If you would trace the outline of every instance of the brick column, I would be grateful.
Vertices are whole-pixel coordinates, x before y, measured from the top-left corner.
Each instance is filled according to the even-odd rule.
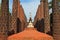
[[[14,33],[17,33],[17,18],[18,8],[18,4],[19,0],[13,0],[13,4],[12,11],[12,20],[11,24],[12,22],[12,26],[11,30],[14,30]]]
[[[44,27],[45,33],[48,33],[50,30],[50,23],[49,12],[48,4],[48,0],[43,0],[44,4],[44,11],[43,9],[44,15],[44,23],[45,29]]]
[[[60,40],[60,14],[58,8],[58,4],[57,0],[52,0],[53,4],[53,34],[54,40]]]
[[[1,8],[2,14],[0,22],[1,20],[0,24],[1,22],[0,27],[1,40],[8,40],[6,39],[8,35],[8,33],[7,35],[9,24],[9,0],[2,0]]]

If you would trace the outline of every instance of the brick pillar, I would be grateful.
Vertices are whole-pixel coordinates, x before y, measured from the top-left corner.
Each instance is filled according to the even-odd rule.
[[[59,10],[57,3],[58,3],[57,0],[52,0],[53,4],[53,34],[54,40],[60,40],[60,14],[58,8]]]
[[[43,6],[44,8],[43,13],[44,11],[44,23],[45,29],[44,27],[45,33],[48,33],[50,30],[50,23],[49,12],[48,4],[48,0],[43,0],[44,4]]]
[[[48,33],[50,31],[50,20],[49,20],[50,18],[49,19],[48,0],[41,0],[41,4],[39,5],[37,12],[34,23],[36,23],[34,24],[36,26],[38,27],[38,30],[42,30],[42,32]],[[38,22],[37,20],[39,20]],[[36,24],[36,25],[35,24]]]
[[[44,4],[42,0],[41,0],[40,5],[38,7],[35,19],[34,24],[38,31],[43,32],[44,32],[44,11],[43,13],[44,9],[43,5],[44,7],[43,3]]]
[[[18,8],[18,4],[19,0],[13,0],[13,4],[12,13],[12,20],[11,24],[12,22],[12,26],[11,30],[14,30],[14,33],[17,33],[17,18]]]
[[[0,34],[1,40],[7,40],[6,37],[8,36],[7,31],[8,33],[9,21],[9,0],[2,0],[1,9],[2,13],[1,20],[0,24],[1,22],[0,27],[0,33],[1,35]]]

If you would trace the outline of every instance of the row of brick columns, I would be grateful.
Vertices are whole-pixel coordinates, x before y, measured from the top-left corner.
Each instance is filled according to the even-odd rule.
[[[39,26],[36,27],[37,28],[38,27],[38,30],[42,30],[41,32],[48,33],[50,31],[50,19],[49,19],[49,12],[48,12],[49,11],[49,8],[48,8],[48,0],[41,0],[41,2],[40,5],[38,6],[37,12],[34,20],[34,25],[36,25],[37,21],[40,21],[38,22]],[[41,28],[43,28],[41,29]],[[41,21],[42,21],[42,22]],[[40,29],[39,29],[40,28]]]
[[[0,16],[0,28],[1,30],[0,30],[0,40],[7,40],[7,38],[9,35],[12,35],[10,33],[15,34],[15,33],[19,33],[17,31],[21,32],[20,31],[23,31],[25,27],[26,21],[28,21],[26,20],[26,17],[24,13],[23,8],[22,8],[22,5],[20,5],[20,0],[13,0],[13,6],[12,6],[12,15],[9,14],[9,0],[2,0],[1,9],[2,10],[2,15]],[[16,26],[19,25],[19,27]],[[17,30],[18,28],[19,30]],[[23,16],[21,17],[21,16]],[[18,18],[20,18],[18,19]],[[2,29],[1,29],[2,28]]]
[[[52,0],[52,3],[53,5],[52,5],[52,18],[53,18],[53,20],[51,19],[52,20],[52,25],[51,26],[52,26],[52,31],[51,31],[51,27],[50,27],[50,18],[49,17],[50,15],[49,14],[48,0],[41,0],[41,2],[40,5],[38,6],[38,9],[35,17],[35,20],[34,20],[34,25],[36,25],[36,23],[37,23],[37,25],[39,25],[39,24],[41,25],[39,22],[37,22],[38,20],[44,19],[44,28],[43,29],[41,29],[41,27],[43,27],[43,26],[35,26],[36,28],[39,28],[37,30],[44,30],[44,33],[47,33],[53,35],[54,38],[54,40],[57,40],[58,39],[59,40],[60,39],[60,32],[59,31],[60,31],[60,18],[59,17],[60,17],[60,12],[59,13],[58,0]],[[39,29],[40,28],[40,29]]]
[[[7,32],[8,32],[8,27],[9,27],[9,0],[2,0],[2,8],[1,9],[2,9],[2,16],[0,17],[1,18],[0,24],[1,24],[0,29],[2,27],[2,30],[0,31],[0,33],[5,39],[1,39],[1,40],[4,40],[7,39],[7,37],[8,35],[7,35]],[[60,32],[59,32],[60,31],[60,18],[59,18],[60,17],[59,8],[58,8],[58,4],[57,4],[58,3],[57,0],[52,0],[52,4],[54,4],[52,5],[53,6],[52,11],[53,11],[53,16],[52,16],[53,17],[53,20],[52,21],[53,21],[52,27],[53,27],[53,37],[54,37],[54,40],[60,40]],[[49,24],[50,22],[49,22],[50,20],[49,20],[49,14],[48,14],[48,11],[49,9],[48,9],[48,0],[42,0],[41,2],[43,2],[43,5],[44,7],[43,7],[43,10],[44,10],[43,12],[44,12],[44,26],[45,28],[44,28],[44,32],[47,33],[48,31],[50,31],[50,24]],[[19,7],[17,6],[19,1],[15,0],[13,1],[13,12],[12,12],[12,29],[14,29],[14,32],[17,33],[16,29],[17,30],[17,12],[18,12],[18,9],[17,8]],[[2,20],[2,19],[4,19]],[[3,31],[2,31],[3,30]],[[1,31],[2,31],[2,32]]]

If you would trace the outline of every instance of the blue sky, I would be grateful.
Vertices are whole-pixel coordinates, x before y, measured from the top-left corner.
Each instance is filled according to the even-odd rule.
[[[28,20],[29,19],[29,15],[30,11],[32,14],[32,19],[34,19],[34,17],[36,14],[37,9],[39,4],[40,4],[40,0],[20,0],[20,3],[23,7],[25,14]],[[13,0],[9,0],[9,9],[12,14],[12,6]],[[0,4],[1,2],[1,0],[0,0]],[[51,0],[48,1],[50,2]],[[51,11],[51,10],[50,9],[50,11]]]
[[[25,14],[26,14],[27,19],[29,19],[29,14],[31,11],[32,17],[33,21],[34,20],[34,16],[35,17],[38,6],[40,4],[40,0],[20,0],[20,4],[23,6]],[[12,12],[11,7],[12,9],[12,0],[10,0],[9,4],[11,5],[9,7],[11,12]],[[51,0],[48,1],[50,2]]]
[[[29,14],[31,11],[32,17],[33,20],[36,13],[39,3],[40,5],[40,0],[20,0],[20,3],[23,7],[25,14],[28,20],[29,18]],[[11,8],[12,10],[12,0],[10,0],[9,4],[11,5],[9,5],[10,11],[11,12],[12,12]]]

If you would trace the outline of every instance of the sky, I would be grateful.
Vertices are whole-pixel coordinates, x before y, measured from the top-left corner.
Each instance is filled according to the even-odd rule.
[[[40,0],[20,0],[20,3],[23,7],[25,14],[28,20],[29,18],[30,12],[32,15],[32,17],[33,21],[36,14],[37,8],[38,10],[38,5],[40,4]],[[13,0],[9,0],[9,10],[12,14],[12,6]],[[1,2],[1,0],[0,0],[0,4]],[[50,2],[51,0],[48,1]],[[51,11],[51,10],[50,9],[50,11]]]
[[[25,14],[28,20],[29,18],[30,12],[32,14],[32,18],[33,20],[36,13],[39,3],[40,5],[40,0],[20,0],[20,3],[23,7]],[[12,0],[10,0],[9,5],[10,3],[9,9],[10,7],[10,12],[12,12],[11,7],[12,9]]]

